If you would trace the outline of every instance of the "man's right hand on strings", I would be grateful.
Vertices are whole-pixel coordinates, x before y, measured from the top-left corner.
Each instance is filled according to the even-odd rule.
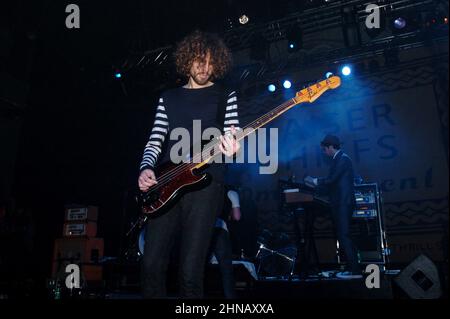
[[[151,169],[146,169],[141,172],[138,180],[138,184],[141,191],[147,191],[149,188],[157,183],[154,171]]]

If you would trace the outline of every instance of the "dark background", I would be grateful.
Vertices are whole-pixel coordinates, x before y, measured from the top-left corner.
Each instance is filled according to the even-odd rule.
[[[162,78],[155,75],[155,82],[148,81],[143,84],[126,78],[121,81],[116,80],[113,75],[131,52],[171,45],[196,28],[222,33],[229,25],[228,17],[235,17],[241,9],[248,6],[259,22],[284,15],[288,1],[278,1],[276,6],[266,1],[252,1],[244,5],[231,1],[78,1],[81,13],[81,29],[70,29],[65,28],[66,8],[70,1],[21,1],[6,1],[1,5],[0,16],[2,51],[0,70],[8,83],[4,90],[6,98],[2,98],[2,118],[17,124],[15,134],[6,128],[2,133],[5,141],[3,163],[9,178],[2,190],[2,206],[11,220],[2,224],[5,229],[2,245],[7,267],[3,273],[18,279],[28,277],[37,279],[39,288],[50,274],[50,263],[54,238],[60,236],[65,204],[77,203],[100,206],[99,237],[106,237],[105,256],[117,256],[120,252],[120,234],[137,213],[133,206],[139,164],[152,120],[154,103],[161,89],[175,84],[175,78]]]
[[[166,0],[161,2],[140,0],[126,1],[77,1],[81,11],[81,29],[69,29],[65,27],[66,7],[71,1],[17,0],[0,4],[0,71],[2,87],[0,91],[1,138],[0,171],[4,175],[0,191],[0,201],[3,216],[1,245],[2,257],[2,276],[25,286],[24,278],[30,278],[33,289],[42,289],[51,269],[51,257],[54,239],[61,236],[65,205],[73,203],[99,206],[98,237],[105,238],[105,256],[117,256],[121,253],[123,232],[138,213],[134,200],[139,164],[153,119],[153,108],[161,90],[179,84],[180,80],[167,62],[165,68],[151,67],[142,72],[132,69],[120,79],[113,78],[116,71],[125,69],[134,53],[172,45],[196,28],[222,33],[229,29],[241,12],[247,13],[253,25],[288,16],[296,11],[324,5],[325,1],[268,1],[186,1]]]

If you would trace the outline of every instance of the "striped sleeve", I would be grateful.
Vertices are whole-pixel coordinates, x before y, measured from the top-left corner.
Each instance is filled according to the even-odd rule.
[[[232,91],[232,92],[228,94],[227,100],[226,103],[226,107],[224,121],[224,133],[225,133],[231,130],[231,126],[235,125],[234,126],[237,130],[241,129],[239,125],[241,124],[239,122],[238,111],[237,96],[236,91]]]
[[[142,161],[140,165],[140,169],[141,171],[148,168],[154,168],[160,154],[161,154],[163,145],[169,130],[169,121],[166,110],[164,100],[161,96],[158,104],[156,108],[155,118],[149,139],[145,147]]]

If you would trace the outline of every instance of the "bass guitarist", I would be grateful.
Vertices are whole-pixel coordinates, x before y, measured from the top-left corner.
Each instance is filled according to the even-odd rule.
[[[216,127],[222,129],[224,133],[230,131],[234,135],[239,128],[236,91],[228,92],[213,82],[224,76],[231,64],[231,53],[222,40],[213,34],[196,31],[182,40],[178,45],[175,54],[175,63],[178,72],[187,79],[187,83],[181,87],[164,92],[160,97],[151,134],[143,155],[138,182],[140,190],[144,192],[159,182],[154,170],[157,161],[165,162],[171,160],[171,150],[176,141],[169,140],[172,131],[177,128],[183,128],[193,135],[194,120],[200,120],[203,128]],[[215,212],[220,212],[224,196],[223,182],[224,176],[224,164],[214,163],[207,169],[212,177],[212,181],[208,186],[186,194],[165,214],[148,221],[147,227],[142,268],[142,285],[144,298],[167,298],[166,283],[167,270],[172,244],[179,228],[181,237],[179,282],[181,298],[203,298],[203,280],[205,263],[216,218]],[[219,150],[226,156],[232,156],[241,148],[239,143],[232,135],[220,136]],[[202,142],[190,140],[193,146]]]

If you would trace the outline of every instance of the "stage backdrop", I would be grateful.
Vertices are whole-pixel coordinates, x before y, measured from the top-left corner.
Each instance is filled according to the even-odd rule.
[[[279,167],[276,175],[258,175],[256,166],[235,165],[233,173],[237,176],[244,171],[250,172],[242,180],[245,197],[254,201],[258,208],[259,230],[266,229],[276,232],[293,233],[292,219],[280,212],[278,180],[292,177],[300,181],[305,175],[326,175],[328,170],[326,160],[320,152],[320,142],[326,133],[336,134],[344,141],[343,149],[353,160],[355,172],[366,182],[378,183],[382,192],[385,224],[388,244],[392,252],[390,258],[391,262],[408,262],[421,253],[425,253],[437,261],[445,259],[448,220],[448,63],[442,62],[432,68],[433,62],[425,63],[421,61],[399,69],[382,72],[370,77],[345,78],[340,89],[328,92],[312,105],[301,105],[285,114],[269,126],[279,128]],[[330,263],[334,258],[333,236],[330,219],[325,216],[318,216],[315,225],[321,261]],[[245,123],[275,106],[288,97],[292,92],[284,96],[267,95],[256,99],[241,101],[241,113]]]

